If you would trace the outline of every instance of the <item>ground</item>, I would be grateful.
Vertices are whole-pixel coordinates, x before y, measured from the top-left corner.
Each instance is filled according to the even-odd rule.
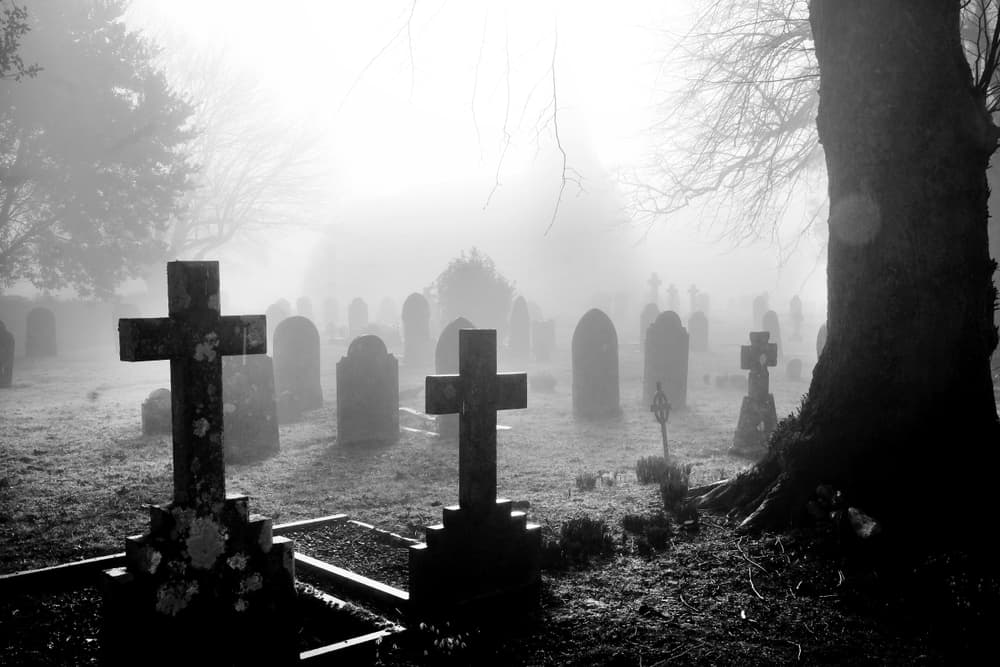
[[[621,353],[622,420],[595,424],[573,420],[568,338],[553,363],[507,364],[506,371],[525,367],[531,378],[549,373],[557,382],[553,393],[529,391],[529,409],[499,413],[499,488],[502,496],[530,503],[528,514],[554,540],[567,519],[582,515],[603,519],[612,531],[614,553],[570,568],[545,570],[541,609],[499,628],[471,634],[439,627],[441,643],[427,630],[418,639],[426,644],[383,656],[388,664],[483,662],[485,655],[502,664],[658,665],[675,664],[945,664],[963,660],[963,643],[940,628],[947,611],[930,615],[886,582],[893,580],[892,564],[864,567],[846,564],[837,549],[787,535],[738,536],[724,516],[702,515],[698,531],[678,530],[666,549],[647,553],[621,525],[623,515],[656,513],[662,506],[656,485],[641,485],[634,474],[637,458],[662,453],[659,428],[641,397],[641,359],[636,345],[623,345]],[[0,391],[0,574],[120,551],[124,536],[144,531],[143,504],[168,501],[171,488],[169,438],[140,436],[139,404],[152,389],[168,385],[167,363],[118,363],[109,349],[44,360],[16,360],[14,389]],[[281,426],[281,454],[263,462],[228,466],[227,488],[252,495],[252,509],[282,522],[339,513],[417,539],[425,525],[439,521],[441,506],[457,500],[457,448],[421,431],[421,417],[405,416],[402,441],[390,447],[341,447],[336,444],[335,364],[345,352],[343,344],[324,340],[321,365],[325,403],[299,423]],[[691,357],[687,411],[673,411],[668,428],[672,455],[692,464],[691,485],[707,484],[730,476],[750,462],[728,454],[744,388],[715,385],[718,375],[746,376],[739,368],[737,327],[729,337],[716,331],[712,340],[733,340]],[[98,604],[93,590],[74,594],[21,598],[0,602],[0,663],[84,664],[97,653]],[[384,559],[373,557],[369,546],[334,535],[327,538],[339,564],[405,587],[404,557],[386,545]],[[777,367],[771,379],[779,417],[796,408],[808,384],[791,381]],[[402,369],[401,405],[422,411],[422,375]],[[811,340],[787,342],[786,358],[799,355],[808,371],[816,357]],[[323,535],[298,539],[299,550],[324,556]],[[583,472],[600,476],[594,489],[581,491],[575,480]]]

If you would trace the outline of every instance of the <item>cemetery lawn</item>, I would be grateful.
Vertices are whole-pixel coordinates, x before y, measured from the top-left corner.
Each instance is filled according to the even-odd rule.
[[[946,664],[969,661],[961,635],[943,624],[948,612],[931,614],[887,583],[895,573],[883,568],[847,567],[835,554],[793,536],[739,537],[725,517],[703,513],[697,531],[677,530],[665,549],[651,552],[621,526],[625,514],[652,514],[663,508],[657,487],[636,482],[635,460],[662,452],[658,427],[642,400],[641,361],[637,348],[621,348],[622,419],[603,423],[578,423],[572,416],[568,349],[553,362],[503,370],[527,370],[530,378],[547,373],[557,380],[552,394],[529,390],[527,410],[499,413],[498,484],[501,496],[530,503],[528,515],[554,541],[566,520],[583,515],[604,519],[611,532],[615,552],[584,564],[544,571],[541,609],[473,634],[452,628],[418,631],[406,647],[385,651],[384,664],[575,664],[579,665],[772,664]],[[169,385],[168,363],[117,363],[109,350],[100,350],[101,362],[78,358],[15,360],[14,388],[0,391],[0,574],[122,551],[124,537],[146,530],[145,504],[167,502],[172,494],[169,436],[141,437],[138,406],[152,389]],[[339,446],[336,442],[335,364],[347,351],[342,344],[323,341],[321,377],[325,403],[298,423],[280,426],[281,453],[265,461],[227,466],[227,490],[251,495],[251,509],[280,523],[338,513],[408,537],[421,538],[423,526],[439,522],[442,506],[457,502],[457,447],[420,431],[427,426],[419,416],[401,414],[402,438],[395,446]],[[691,356],[687,411],[672,414],[668,425],[671,453],[692,465],[692,487],[730,477],[749,462],[728,454],[745,386],[715,386],[719,373],[740,376],[737,345]],[[0,664],[90,664],[96,654],[99,599],[92,588],[72,593],[0,600]],[[387,566],[369,544],[338,544],[336,564],[403,586],[400,554],[385,544]],[[795,408],[809,384],[786,380],[781,367],[773,369],[771,384],[780,418]],[[400,405],[423,410],[423,376],[401,368]],[[582,472],[599,476],[593,490],[579,490],[575,480]],[[302,553],[318,553],[317,538],[300,539]]]

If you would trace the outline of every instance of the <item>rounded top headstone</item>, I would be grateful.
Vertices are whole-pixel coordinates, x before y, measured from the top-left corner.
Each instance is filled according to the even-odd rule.
[[[350,344],[348,348],[347,355],[351,357],[361,356],[371,358],[375,358],[384,356],[388,354],[387,348],[381,338],[373,334],[367,334],[355,338]]]
[[[578,345],[578,339],[597,340],[613,340],[617,347],[617,334],[613,322],[605,312],[598,308],[592,308],[583,315],[575,328],[572,343],[573,348]]]
[[[654,321],[652,326],[658,329],[669,330],[674,330],[683,328],[682,322],[678,314],[670,309],[659,314]]]
[[[402,320],[407,321],[430,319],[430,305],[426,298],[422,294],[413,292],[407,297],[402,307]]]
[[[301,340],[305,337],[311,339],[315,339],[318,344],[319,336],[318,331],[310,319],[301,315],[295,315],[284,319],[276,326],[274,334],[276,339],[282,337],[291,336]]]
[[[464,317],[458,317],[447,325],[442,331],[438,339],[435,349],[435,369],[437,373],[458,373],[459,341],[459,330],[464,329],[472,329],[476,326]]]

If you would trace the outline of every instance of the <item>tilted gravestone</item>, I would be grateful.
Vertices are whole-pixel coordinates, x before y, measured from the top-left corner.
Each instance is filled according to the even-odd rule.
[[[14,360],[15,340],[13,334],[9,332],[3,322],[0,320],[0,388],[12,387],[13,364]]]
[[[311,320],[314,319],[314,314],[311,300],[305,296],[301,296],[296,301],[296,314]]]
[[[509,356],[512,361],[521,362],[527,361],[530,355],[530,323],[527,303],[523,296],[519,296],[513,303],[510,316],[508,346]]]
[[[365,335],[352,340],[346,355],[336,365],[337,427],[337,443],[343,445],[366,442],[394,443],[399,438],[399,385],[398,364],[396,358],[388,352],[382,340],[374,335]]]
[[[496,330],[465,330],[459,332],[459,370],[457,374],[426,377],[426,413],[439,415],[460,413],[459,465],[459,505],[444,508],[443,523],[427,527],[425,543],[411,546],[409,554],[409,583],[410,603],[418,610],[441,610],[452,614],[466,610],[494,609],[513,606],[537,606],[540,588],[541,540],[540,526],[527,522],[524,512],[512,510],[512,501],[497,497],[497,411],[527,407],[527,383],[525,373],[496,373]]]
[[[827,333],[828,331],[826,322],[820,326],[817,334],[816,347],[817,355],[817,359],[820,357],[825,347],[827,340]]]
[[[640,314],[639,323],[639,327],[640,351],[644,351],[646,334],[650,325],[654,322],[660,312],[658,306],[654,303],[648,303],[643,309]]]
[[[600,309],[591,309],[579,321],[573,334],[571,346],[573,380],[572,389],[574,415],[581,418],[596,419],[615,417],[621,415],[619,387],[618,346],[617,334],[610,319]]]
[[[25,345],[26,356],[34,358],[56,356],[57,352],[56,324],[55,315],[50,309],[43,307],[36,307],[27,313]]]
[[[351,339],[363,334],[367,331],[369,323],[369,315],[367,303],[362,298],[356,298],[349,304],[348,311],[348,337]]]
[[[403,331],[404,363],[407,367],[419,368],[429,366],[431,359],[432,345],[430,331],[430,306],[427,300],[421,293],[411,293],[404,302],[401,315]]]
[[[150,533],[126,539],[126,566],[104,571],[101,583],[104,597],[102,649],[105,664],[133,664],[153,650],[158,664],[288,664],[298,659],[292,541],[272,536],[270,518],[250,515],[247,496],[227,495],[225,485],[222,366],[222,355],[265,353],[266,324],[263,316],[220,316],[218,262],[171,262],[167,264],[169,317],[120,320],[120,354],[123,361],[170,360],[173,432],[173,503],[150,507]],[[239,636],[264,638],[268,641],[232,641]]]
[[[459,369],[459,330],[464,329],[474,329],[475,325],[463,317],[459,317],[447,325],[442,331],[438,339],[435,350],[435,373],[439,375],[457,373]],[[459,423],[458,416],[449,414],[442,414],[437,417],[437,426],[439,435],[444,438],[455,439],[459,437]]]
[[[690,337],[690,345],[691,351],[698,352],[704,352],[708,351],[709,324],[705,313],[699,310],[695,312],[689,317],[688,324],[688,330]]]
[[[643,400],[647,405],[651,402],[656,392],[657,384],[662,383],[663,390],[672,409],[679,410],[686,408],[687,383],[689,364],[689,335],[682,325],[679,317],[674,311],[665,311],[658,316],[648,329],[644,359],[643,390]]]
[[[294,316],[285,320],[275,328],[273,349],[274,375],[278,407],[279,422],[287,423],[298,419],[304,411],[322,407],[323,399],[320,378],[320,344],[318,332],[310,320],[301,316]]]
[[[774,310],[769,310],[763,315],[762,329],[770,333],[769,341],[777,346],[778,361],[784,360],[784,355],[779,320],[777,315]]]
[[[532,322],[531,340],[534,359],[539,362],[550,362],[555,349],[555,322],[552,318],[547,320],[535,321]]]
[[[224,439],[226,462],[243,462],[260,460],[279,453],[280,449],[279,423],[275,387],[273,359],[266,354],[248,354],[224,357],[222,366],[224,399]]]
[[[736,454],[750,456],[760,455],[765,449],[767,442],[777,423],[776,411],[773,396],[769,391],[769,378],[768,367],[776,367],[778,351],[776,344],[768,342],[770,332],[763,331],[749,333],[751,345],[741,347],[741,368],[749,371],[748,376],[748,394],[743,398],[737,427],[731,451]]]
[[[141,426],[143,435],[157,435],[170,434],[172,430],[171,409],[171,394],[169,389],[159,388],[152,391],[141,406]]]

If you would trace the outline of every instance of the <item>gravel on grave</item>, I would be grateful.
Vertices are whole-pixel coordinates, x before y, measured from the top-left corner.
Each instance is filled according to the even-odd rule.
[[[390,543],[378,534],[370,530],[345,521],[307,532],[296,532],[284,534],[295,541],[295,552],[304,554],[394,587],[406,590],[408,586],[408,549],[403,545]]]

